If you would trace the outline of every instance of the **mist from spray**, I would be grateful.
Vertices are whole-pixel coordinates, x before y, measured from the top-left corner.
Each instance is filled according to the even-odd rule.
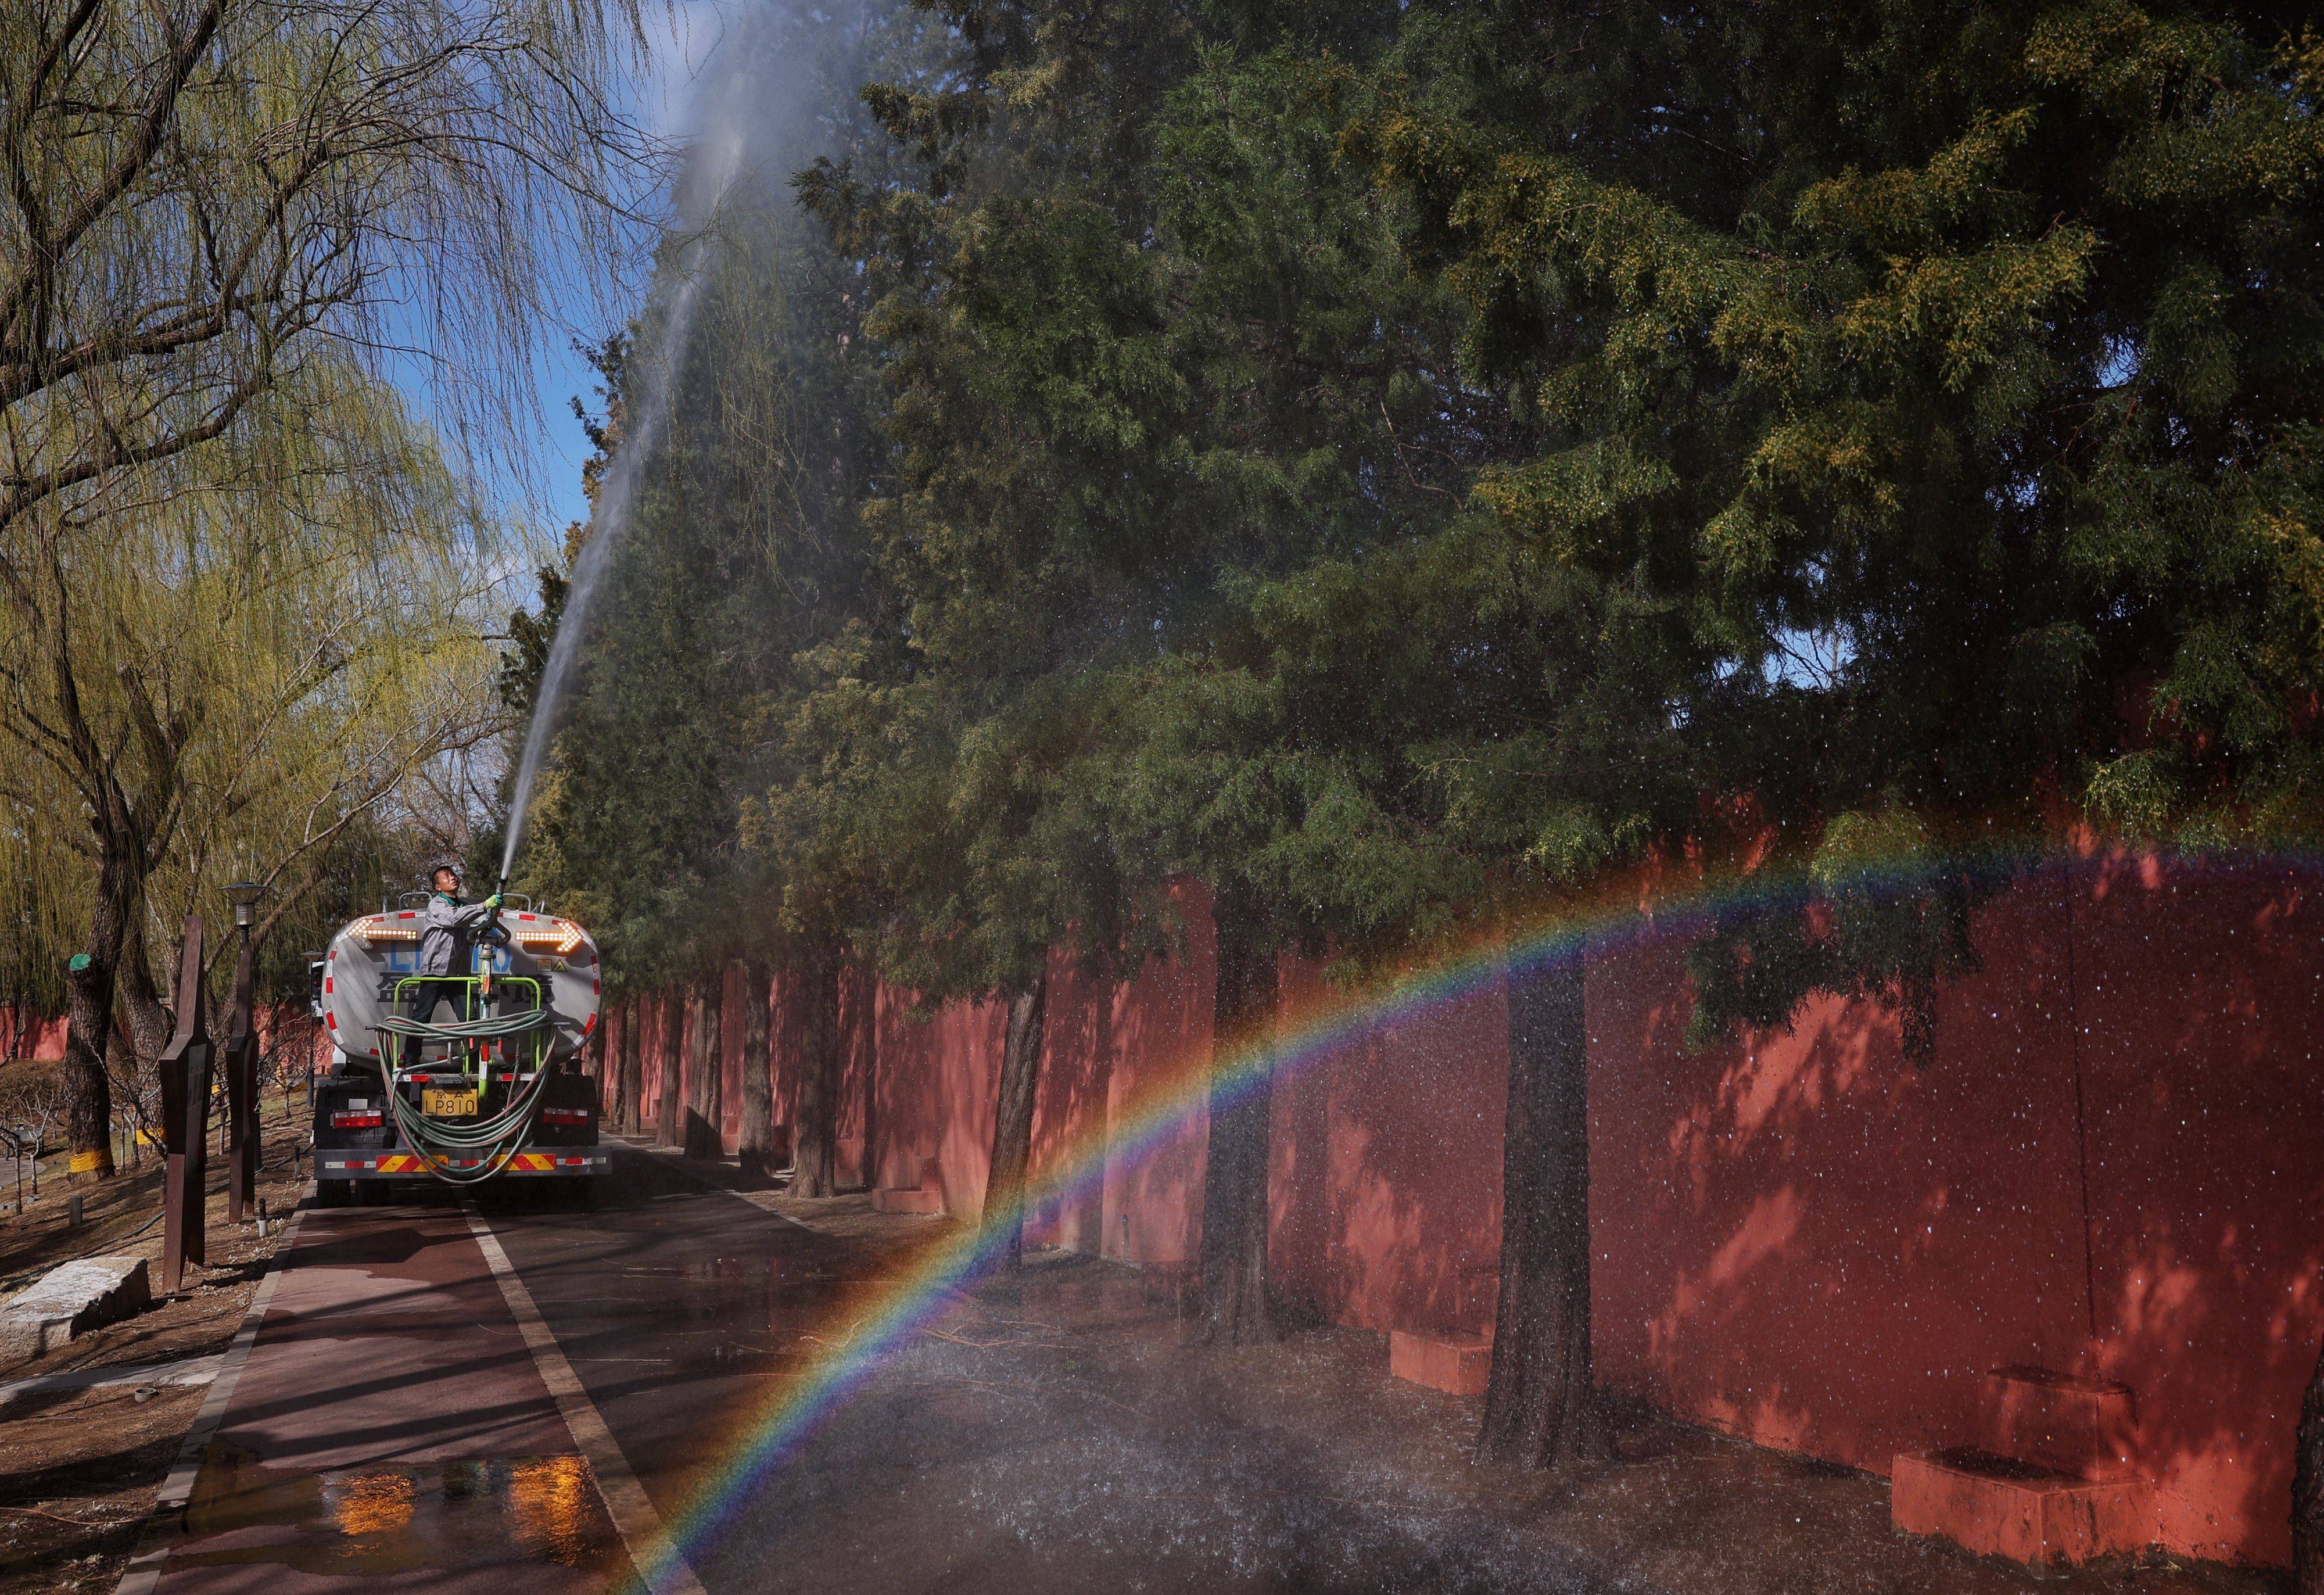
[[[641,463],[650,461],[666,427],[676,371],[687,349],[702,274],[696,260],[674,292],[655,358],[644,367],[645,382],[632,387],[632,425],[621,441],[591,513],[589,524],[570,578],[566,603],[540,683],[512,791],[500,880],[508,880],[520,849],[539,767],[563,703],[591,612],[616,550],[631,525]],[[707,245],[699,237],[686,245],[688,254],[699,255]]]
[[[637,514],[637,494],[669,429],[672,403],[692,347],[697,309],[706,286],[717,273],[721,211],[755,143],[764,115],[754,115],[739,65],[746,51],[717,51],[697,79],[686,123],[689,131],[686,167],[674,196],[682,237],[669,274],[667,307],[648,350],[632,352],[623,432],[595,501],[539,687],[513,785],[499,880],[505,886],[521,848],[534,786],[567,696],[596,601]]]

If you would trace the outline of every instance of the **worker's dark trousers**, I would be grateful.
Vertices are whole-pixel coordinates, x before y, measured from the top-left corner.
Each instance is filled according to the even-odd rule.
[[[403,988],[400,1017],[410,1020],[431,1022],[439,1001],[450,1003],[456,1021],[474,1017],[465,1011],[469,988],[465,982],[455,979],[421,980]],[[422,1042],[419,1036],[403,1037],[400,1064],[409,1068],[420,1061]]]

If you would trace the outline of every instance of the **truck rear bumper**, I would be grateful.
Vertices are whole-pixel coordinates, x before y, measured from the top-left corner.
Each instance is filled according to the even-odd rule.
[[[429,1171],[416,1154],[406,1151],[336,1151],[323,1148],[315,1154],[315,1176],[321,1179],[373,1179],[428,1177]],[[582,1176],[604,1174],[610,1169],[611,1154],[597,1148],[532,1149],[516,1154],[500,1177]],[[445,1166],[464,1173],[484,1166],[484,1158],[455,1157],[439,1159]]]

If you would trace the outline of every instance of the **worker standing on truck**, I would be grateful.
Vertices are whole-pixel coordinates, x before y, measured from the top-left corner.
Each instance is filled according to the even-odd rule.
[[[430,1021],[439,1000],[450,1000],[456,1019],[474,1019],[464,1004],[474,930],[490,919],[503,901],[498,893],[476,904],[464,904],[461,899],[462,876],[458,866],[448,862],[437,866],[432,874],[433,893],[425,909],[418,948],[417,979],[404,986],[401,1017],[419,1021]],[[408,1068],[420,1059],[420,1037],[408,1035],[403,1039],[401,1064]]]

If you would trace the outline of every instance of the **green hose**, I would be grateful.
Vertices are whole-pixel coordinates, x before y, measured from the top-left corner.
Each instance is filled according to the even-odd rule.
[[[391,1073],[386,1099],[405,1141],[429,1174],[447,1185],[478,1185],[501,1174],[529,1140],[549,1072],[543,1060],[521,1092],[502,1111],[490,1119],[458,1124],[431,1119],[407,1105],[400,1093],[400,1071]],[[543,1009],[517,1014],[438,1024],[397,1018],[382,1018],[377,1027],[392,1035],[451,1042],[494,1039],[516,1035],[550,1023],[551,1016]],[[448,1156],[460,1151],[486,1152],[475,1169],[456,1170],[449,1166]]]
[[[526,1144],[542,1097],[549,1070],[539,1070],[515,1102],[493,1120],[472,1126],[453,1126],[431,1120],[410,1108],[392,1086],[387,1098],[404,1139],[428,1173],[443,1182],[455,1185],[479,1184],[502,1173]],[[486,1155],[476,1168],[458,1171],[448,1166],[448,1156],[460,1151],[484,1151]]]
[[[390,1016],[376,1020],[376,1028],[393,1035],[447,1040],[493,1039],[516,1035],[549,1023],[553,1017],[546,1010],[536,1009],[504,1016],[493,1016],[442,1024]]]

